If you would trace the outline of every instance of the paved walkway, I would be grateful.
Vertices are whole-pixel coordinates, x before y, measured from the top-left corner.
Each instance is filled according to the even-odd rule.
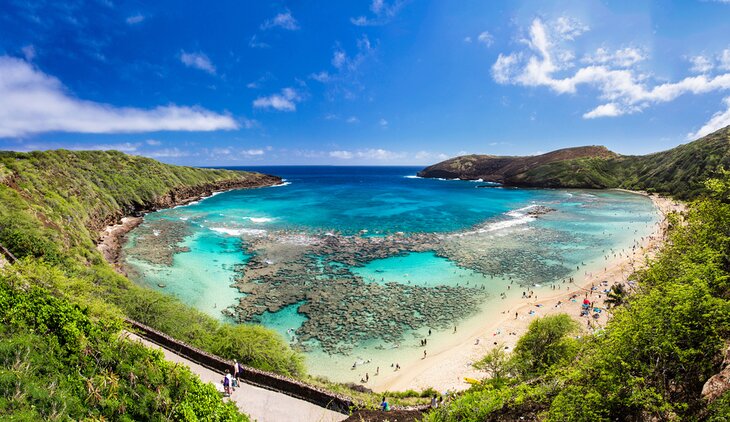
[[[241,382],[232,394],[230,399],[234,401],[240,410],[259,422],[311,422],[338,422],[344,420],[347,416],[318,406],[314,404],[284,394],[261,388]],[[179,355],[132,333],[127,333],[128,338],[138,341],[150,347],[162,350],[167,360],[173,362],[186,365],[205,382],[210,382],[219,387],[224,376],[217,372],[190,361]]]

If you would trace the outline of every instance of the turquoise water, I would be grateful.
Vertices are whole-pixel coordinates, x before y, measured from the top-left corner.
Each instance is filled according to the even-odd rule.
[[[357,286],[358,280],[380,286],[378,290],[353,290],[345,296],[371,304],[380,300],[366,295],[403,291],[395,287],[471,289],[487,295],[482,308],[487,310],[509,284],[545,285],[603,267],[607,252],[631,247],[634,241],[651,233],[658,217],[650,200],[635,194],[609,191],[478,188],[479,182],[434,180],[415,178],[416,168],[398,167],[275,167],[254,169],[286,178],[282,186],[222,193],[190,205],[147,214],[142,227],[153,230],[161,222],[173,222],[187,234],[177,247],[188,248],[173,255],[171,266],[129,255],[125,260],[135,282],[172,294],[198,309],[223,320],[233,321],[232,312],[239,299],[249,293],[242,293],[232,283],[249,271],[246,266],[257,254],[265,258],[262,266],[292,263],[292,271],[311,280],[320,297],[333,270],[341,270],[350,285]],[[349,350],[345,357],[335,357],[319,352],[315,341],[298,344],[301,327],[324,315],[305,315],[301,311],[309,292],[294,295],[275,312],[265,310],[246,319],[279,331],[285,339],[308,350],[311,372],[344,381],[358,381],[350,370],[352,356],[379,356],[386,360],[395,354],[397,345],[381,341],[377,336],[356,341],[341,350]],[[355,260],[355,265],[343,265],[329,259],[313,246],[324,239],[395,239],[417,233],[435,233],[428,247],[412,250],[393,250],[375,259]],[[403,330],[402,341],[421,336],[430,328],[423,325]],[[124,250],[131,253],[144,239],[137,236],[139,229],[131,232]],[[537,205],[549,207],[552,211],[534,218],[527,212]],[[261,303],[275,303],[280,291],[272,286]],[[273,283],[281,281],[276,274],[254,283]],[[468,315],[454,315],[456,323]],[[308,253],[318,256],[310,261]]]
[[[490,281],[489,277],[477,272],[460,267],[448,259],[437,256],[432,252],[418,252],[405,255],[374,260],[361,267],[352,268],[352,272],[368,281],[379,283],[394,282],[404,284],[421,285],[427,287],[442,285],[456,286],[465,285],[480,286]]]

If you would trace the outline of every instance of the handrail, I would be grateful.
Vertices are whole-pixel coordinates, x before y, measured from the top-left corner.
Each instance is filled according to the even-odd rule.
[[[349,414],[351,410],[359,406],[351,399],[326,390],[320,389],[302,382],[273,373],[242,365],[243,369],[241,379],[252,385],[285,394],[343,414]],[[214,355],[184,343],[150,327],[130,319],[125,320],[136,330],[139,335],[196,363],[215,371],[222,373],[231,372],[234,362]]]

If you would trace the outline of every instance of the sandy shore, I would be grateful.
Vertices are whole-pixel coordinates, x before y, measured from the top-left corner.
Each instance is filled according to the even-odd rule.
[[[506,347],[510,352],[534,318],[553,314],[566,313],[579,322],[584,329],[592,331],[605,325],[608,315],[603,302],[606,296],[603,291],[615,283],[625,282],[631,273],[645,265],[647,259],[655,255],[663,243],[667,227],[666,215],[672,211],[684,211],[685,205],[670,198],[647,194],[651,198],[660,216],[652,235],[636,239],[635,246],[605,256],[606,268],[595,272],[585,272],[571,283],[556,284],[556,289],[543,287],[528,299],[522,298],[522,289],[508,290],[507,297],[499,303],[501,310],[493,317],[485,318],[484,322],[473,328],[466,338],[462,335],[454,337],[454,341],[440,344],[438,348],[428,347],[428,357],[395,372],[384,373],[372,379],[368,386],[376,391],[394,391],[432,387],[440,391],[468,389],[465,378],[483,378],[485,374],[474,369],[471,364],[478,360],[494,347]],[[598,319],[580,316],[582,300],[587,297],[597,307],[603,308]],[[627,191],[645,195],[643,192]]]

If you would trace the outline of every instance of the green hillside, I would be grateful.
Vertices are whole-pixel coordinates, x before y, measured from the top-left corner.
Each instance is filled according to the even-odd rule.
[[[426,168],[418,174],[425,177],[442,177],[484,180],[498,182],[508,186],[565,188],[621,188],[666,193],[684,199],[694,197],[703,191],[703,183],[721,166],[730,168],[730,126],[702,138],[666,151],[643,156],[623,156],[612,153],[602,147],[583,147],[566,149],[533,157],[514,157],[468,156],[451,159]]]
[[[633,296],[612,291],[612,316],[603,330],[590,334],[583,333],[567,315],[556,315],[534,320],[510,355],[498,347],[474,365],[485,373],[484,380],[426,417],[426,421],[507,421],[530,420],[557,421],[730,421],[730,366],[726,356],[730,356],[730,268],[728,254],[730,247],[730,172],[722,172],[721,177],[704,184],[709,195],[692,202],[685,216],[672,215],[669,239],[664,249],[647,268],[632,276],[639,285]],[[713,388],[703,389],[710,378],[716,381]]]
[[[221,407],[219,397],[189,373],[164,363],[158,354],[115,340],[127,316],[212,353],[285,375],[303,375],[302,356],[291,350],[278,334],[259,326],[222,324],[171,297],[137,286],[111,268],[94,246],[100,229],[126,215],[167,206],[221,189],[265,186],[280,182],[279,178],[255,173],[191,168],[167,165],[148,159],[115,152],[58,151],[25,153],[0,152],[0,244],[20,260],[14,265],[0,265],[0,319],[5,324],[0,332],[0,416],[19,419],[82,419],[86,417],[113,419],[194,419],[211,414],[210,420],[241,419],[235,408]]]

